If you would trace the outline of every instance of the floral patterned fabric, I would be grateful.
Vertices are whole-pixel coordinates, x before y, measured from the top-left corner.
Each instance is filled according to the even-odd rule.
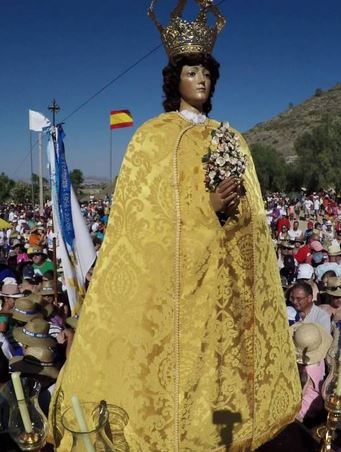
[[[300,404],[300,386],[292,341],[288,329],[285,307],[274,251],[268,231],[259,186],[250,154],[244,140],[240,136],[241,150],[248,158],[244,182],[246,193],[239,206],[237,214],[221,226],[211,204],[205,188],[202,158],[207,151],[211,138],[211,131],[220,124],[210,119],[202,124],[194,124],[174,112],[164,114],[144,124],[133,137],[124,160],[118,181],[105,239],[82,310],[70,355],[59,379],[50,413],[50,419],[58,450],[68,450],[70,440],[61,427],[60,415],[69,406],[72,393],[85,401],[106,401],[121,407],[129,414],[129,421],[124,433],[132,452],[206,451],[225,450],[249,450],[257,447],[294,418]]]

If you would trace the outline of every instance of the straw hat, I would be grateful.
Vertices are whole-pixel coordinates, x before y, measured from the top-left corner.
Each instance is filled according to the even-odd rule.
[[[300,364],[304,364],[308,365],[317,363],[325,358],[333,340],[332,335],[317,323],[308,323],[298,322],[293,324],[290,328],[295,346],[296,350],[296,361]]]
[[[18,246],[22,246],[22,244],[20,240],[16,239],[14,239],[12,243],[12,244],[11,248],[13,249],[17,247]]]
[[[50,317],[48,316],[52,315],[55,310],[55,308],[53,304],[49,302],[45,299],[43,297],[39,292],[39,294],[35,293],[31,293],[28,297],[37,304],[38,304],[41,310],[45,317]]]
[[[14,281],[15,282],[10,282],[8,283],[4,282],[2,289],[0,293],[0,296],[12,298],[20,298],[24,296],[20,291],[19,288],[18,284]]]
[[[50,325],[46,320],[40,318],[36,318],[26,323],[23,327],[18,327],[13,329],[13,336],[16,341],[25,345],[36,347],[53,347],[56,343],[55,339],[49,335],[49,331]]]
[[[42,255],[46,256],[46,253],[45,253],[43,248],[39,246],[32,246],[27,249],[27,254],[30,255]]]
[[[341,255],[341,251],[340,244],[336,243],[334,243],[329,247],[327,251],[329,256],[339,256]]]
[[[34,302],[30,296],[28,296],[16,300],[15,304],[12,311],[12,318],[23,322],[27,322],[37,317],[42,318],[43,316],[39,308],[38,304]]]
[[[25,297],[27,298],[25,299],[28,299],[35,303],[40,305],[41,304],[43,300],[41,296],[42,295],[39,295],[35,293],[31,293]]]
[[[337,297],[341,297],[341,278],[339,277],[329,277],[327,283],[327,288],[326,293],[332,296]]]
[[[38,295],[41,295],[43,298],[43,296],[54,295],[54,290],[53,281],[47,280],[49,281],[43,281],[42,284],[40,291],[39,290]],[[57,283],[57,292],[60,293],[61,291],[59,286]]]
[[[54,379],[57,379],[59,370],[55,364],[54,365],[55,354],[52,350],[48,348],[34,347],[28,347],[26,350],[25,356],[18,356],[14,357],[9,360],[9,364],[12,372],[17,371],[21,372],[25,374],[35,374],[47,376]]]

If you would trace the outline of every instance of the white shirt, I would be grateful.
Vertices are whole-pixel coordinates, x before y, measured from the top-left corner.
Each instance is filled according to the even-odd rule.
[[[13,348],[9,342],[6,336],[2,333],[0,333],[0,346],[2,350],[3,353],[8,360],[12,358],[14,356],[14,352]]]
[[[304,205],[307,210],[310,210],[313,205],[313,202],[309,199],[308,199],[304,201]]]
[[[331,331],[331,322],[329,314],[325,311],[314,304],[313,304],[311,309],[309,313],[302,322],[309,323],[317,323],[330,333]]]
[[[288,233],[290,240],[293,240],[297,238],[301,238],[303,235],[302,230],[299,229],[297,230],[290,229],[288,232]]]

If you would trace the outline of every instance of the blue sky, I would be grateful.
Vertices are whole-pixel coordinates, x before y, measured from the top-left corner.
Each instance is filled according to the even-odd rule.
[[[167,60],[164,50],[160,48],[77,112],[71,114],[85,101],[140,58],[160,44],[158,32],[146,14],[150,0],[0,0],[0,47],[1,51],[0,92],[0,170],[15,179],[30,177],[28,109],[36,110],[48,116],[47,106],[54,97],[62,109],[56,120],[67,118],[65,123],[67,160],[70,169],[80,168],[86,176],[109,177],[109,112],[113,109],[129,109],[134,116],[135,127],[112,131],[113,155],[113,174],[117,174],[128,142],[136,127],[162,111],[162,84],[161,71]],[[341,0],[224,0],[220,7],[229,22],[218,38],[214,53],[221,65],[221,76],[216,89],[211,116],[220,120],[227,120],[235,127],[243,131],[285,110],[290,102],[299,103],[312,95],[316,88],[328,89],[341,80]],[[163,23],[175,0],[159,0],[156,10]],[[187,15],[192,18],[196,7],[193,0],[188,0]],[[38,172],[37,149],[35,145],[34,152],[34,171]]]

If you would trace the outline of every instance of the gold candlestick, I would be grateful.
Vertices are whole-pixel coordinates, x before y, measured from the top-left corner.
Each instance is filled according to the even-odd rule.
[[[321,427],[317,431],[317,433],[322,442],[321,452],[329,452],[333,451],[332,446],[332,442],[335,437],[335,431],[338,425],[341,420],[341,395],[337,395],[336,393],[332,393],[325,402],[325,407],[328,412],[327,420],[325,426]]]

